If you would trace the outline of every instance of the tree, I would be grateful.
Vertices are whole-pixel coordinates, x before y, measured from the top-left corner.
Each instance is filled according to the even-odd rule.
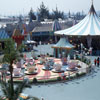
[[[22,23],[23,19],[22,21],[22,15],[21,15],[17,18],[19,18],[19,23]]]
[[[7,83],[3,81],[2,80],[1,85],[3,88],[2,87],[3,92],[8,99],[11,100],[16,100],[18,98],[19,94],[20,93],[21,93],[26,83],[26,81],[24,81],[22,85],[18,86],[19,87],[21,88],[14,89],[13,74],[13,65],[12,65],[14,61],[15,60],[19,58],[20,56],[20,55],[16,48],[15,49],[15,44],[13,40],[11,39],[7,39],[5,42],[4,53],[3,62],[9,63],[9,67],[10,77],[9,83]]]
[[[52,17],[52,19],[60,19],[58,18],[64,19],[64,12],[59,11],[57,7],[56,6],[56,10],[53,10]]]
[[[15,49],[14,45],[14,41],[11,39],[9,39],[5,41],[4,55],[3,61],[9,63],[9,67],[10,77],[10,83],[11,87],[10,85],[11,91],[11,93],[12,97],[8,99],[10,100],[14,100],[11,98],[14,96],[14,92],[13,79],[13,75],[12,77],[13,73],[13,66],[12,65],[14,60],[17,59],[18,55],[18,51]]]
[[[36,20],[36,17],[34,13],[32,7],[29,13],[30,22],[32,22],[32,20]]]
[[[23,83],[18,84],[14,89],[13,93],[13,97],[11,93],[12,92],[11,87],[11,86],[10,82],[6,83],[7,82],[1,81],[1,82],[0,85],[1,83],[1,88],[3,92],[3,93],[6,97],[7,98],[10,100],[17,100],[19,97],[20,93],[22,93],[25,88],[30,86],[27,85],[27,80],[24,80]]]
[[[9,63],[9,67],[10,77],[10,81],[9,79],[8,83],[3,80],[0,82],[3,94],[7,97],[5,98],[8,98],[10,100],[17,100],[19,96],[20,92],[21,94],[23,90],[28,87],[29,89],[30,87],[29,83],[28,85],[28,80],[26,79],[21,83],[20,84],[16,84],[16,87],[14,87],[13,76],[13,65],[12,65],[15,59],[16,60],[18,59],[23,56],[21,54],[20,55],[17,49],[15,47],[15,42],[11,39],[7,39],[4,44],[5,44],[4,49],[3,53],[4,52],[3,62]],[[38,98],[34,97],[33,96],[34,99],[32,100],[40,100]]]
[[[43,2],[42,3],[40,6],[40,8],[38,8],[38,17],[40,21],[43,21],[45,19],[49,19],[49,11],[47,7],[46,8]]]
[[[71,18],[71,14],[69,10],[68,17],[69,18]]]

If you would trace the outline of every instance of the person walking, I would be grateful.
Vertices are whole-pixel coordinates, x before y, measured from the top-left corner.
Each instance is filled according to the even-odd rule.
[[[97,65],[99,68],[99,56],[97,59]]]
[[[97,60],[95,58],[94,60],[94,64],[96,67],[97,63]]]

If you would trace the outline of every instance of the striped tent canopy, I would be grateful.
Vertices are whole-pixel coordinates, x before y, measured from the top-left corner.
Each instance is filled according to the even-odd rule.
[[[96,13],[95,8],[94,10],[93,2],[90,9],[90,10],[87,16],[81,21],[77,24],[73,26],[70,28],[64,30],[58,31],[55,32],[55,35],[64,35],[79,36],[97,36],[98,35],[99,37],[100,33],[100,19]]]
[[[75,47],[67,41],[69,40],[64,37],[63,37],[61,38],[60,39],[57,44],[53,45],[52,48],[58,48],[67,49],[71,49]]]
[[[8,39],[9,37],[8,33],[4,30],[6,29],[1,28],[0,31],[0,39]]]

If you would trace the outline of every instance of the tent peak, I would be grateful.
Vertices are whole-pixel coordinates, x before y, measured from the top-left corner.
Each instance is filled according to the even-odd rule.
[[[95,8],[94,7],[93,0],[92,1],[91,7],[89,13],[92,14],[96,14]]]

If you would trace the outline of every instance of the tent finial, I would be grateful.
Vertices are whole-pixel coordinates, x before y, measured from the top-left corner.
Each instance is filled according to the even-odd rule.
[[[92,6],[93,4],[93,0],[91,0],[92,2]]]

